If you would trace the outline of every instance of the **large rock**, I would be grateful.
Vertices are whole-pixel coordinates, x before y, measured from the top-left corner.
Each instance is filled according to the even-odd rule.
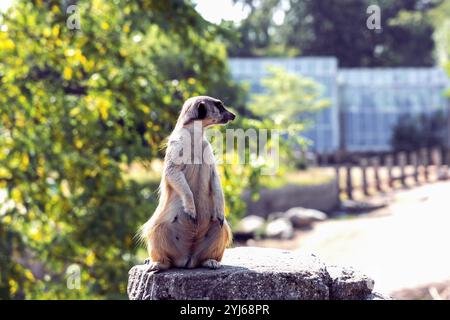
[[[278,218],[267,223],[265,231],[265,235],[270,238],[291,239],[294,235],[294,229],[292,224],[289,219],[285,218]]]
[[[318,210],[305,208],[301,207],[295,207],[290,209],[285,213],[285,217],[290,220],[294,227],[298,228],[302,228],[311,226],[314,222],[323,221],[327,219],[327,215],[325,213]]]
[[[374,203],[367,202],[361,201],[350,200],[346,200],[341,203],[340,210],[341,211],[345,213],[364,213],[379,209],[386,207],[387,203],[386,202]]]
[[[382,299],[383,297],[372,292],[373,281],[357,272],[335,267],[329,270],[318,258],[310,254],[301,254],[285,250],[245,247],[226,249],[223,261],[223,266],[217,270],[212,270],[201,268],[188,270],[182,269],[173,269],[159,273],[147,272],[147,265],[138,265],[132,268],[129,273],[128,294],[130,299],[139,300],[168,299],[201,299],[260,300],[301,299]]]
[[[368,297],[372,292],[374,285],[374,281],[365,275],[359,273],[352,269],[347,267],[330,266],[326,268],[331,277],[332,281],[330,287],[330,294],[334,299],[341,300],[352,300],[356,298],[361,296]]]
[[[265,219],[259,216],[253,215],[249,215],[251,216],[247,216],[240,220],[237,226],[233,232],[235,240],[247,240],[256,236],[264,234]]]
[[[247,209],[247,213],[261,216],[266,218],[271,212],[285,211],[294,207],[302,207],[316,209],[328,213],[330,213],[339,208],[339,189],[335,180],[328,183],[317,185],[287,185],[280,188],[272,189],[263,189],[259,191],[259,199],[255,201],[252,200],[251,192],[247,191],[243,193],[243,199],[246,203]]]
[[[285,216],[285,212],[283,212],[279,211],[281,212],[276,212],[270,213],[267,217],[267,221],[272,221],[280,218],[284,218]]]

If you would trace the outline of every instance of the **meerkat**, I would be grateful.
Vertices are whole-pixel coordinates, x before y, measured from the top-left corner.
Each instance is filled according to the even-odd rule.
[[[141,239],[146,242],[149,255],[151,260],[149,270],[154,272],[168,269],[172,267],[187,268],[205,267],[215,269],[220,267],[220,263],[225,249],[231,242],[231,230],[224,216],[224,197],[218,173],[216,167],[212,148],[204,133],[207,127],[218,124],[223,125],[235,119],[235,115],[226,109],[220,100],[206,96],[198,96],[187,99],[183,105],[175,127],[168,140],[160,186],[160,192],[159,203],[153,215],[141,229]]]

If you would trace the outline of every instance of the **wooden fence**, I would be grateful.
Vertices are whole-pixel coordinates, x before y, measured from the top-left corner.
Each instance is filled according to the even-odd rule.
[[[355,192],[361,193],[365,196],[388,191],[401,187],[407,187],[423,183],[440,180],[445,180],[449,178],[450,150],[438,148],[426,148],[408,152],[396,152],[379,154],[363,155],[346,155],[340,154],[326,155],[322,155],[317,159],[319,165],[333,166],[335,168],[337,181],[340,188],[340,193],[351,199],[355,197]]]

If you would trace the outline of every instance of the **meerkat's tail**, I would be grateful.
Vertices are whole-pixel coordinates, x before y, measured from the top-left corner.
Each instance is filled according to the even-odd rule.
[[[165,184],[166,186],[164,175],[161,180],[160,184],[158,188],[158,194],[159,202],[151,218],[144,224],[139,228],[134,237],[139,245],[144,245],[148,246],[148,241],[151,234],[152,218],[156,216],[160,216],[161,212],[167,201],[168,197],[165,191]]]
[[[225,233],[226,233],[224,241],[225,245],[226,248],[230,246],[233,242],[233,234],[231,229],[228,223],[228,222],[225,221]]]
[[[138,245],[145,246],[147,245],[148,237],[149,239],[150,229],[150,220],[147,221],[147,222],[140,227],[139,228],[134,237]]]

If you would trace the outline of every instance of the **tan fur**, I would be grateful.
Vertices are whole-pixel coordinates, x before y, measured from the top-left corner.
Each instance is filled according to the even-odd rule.
[[[231,231],[224,217],[224,199],[219,177],[214,163],[179,163],[174,160],[180,151],[180,145],[186,141],[180,133],[182,129],[192,134],[191,157],[194,153],[193,143],[196,138],[202,149],[201,153],[214,158],[211,146],[204,136],[202,129],[214,124],[223,124],[234,119],[234,115],[224,108],[220,101],[210,97],[202,96],[188,99],[184,104],[175,128],[168,141],[162,178],[160,186],[160,200],[157,208],[150,220],[142,227],[141,236],[146,243],[152,263],[149,268],[156,271],[174,267],[194,268],[200,266],[215,268],[219,266],[225,249],[231,242]],[[195,137],[193,129],[196,121],[201,121],[201,134]]]

